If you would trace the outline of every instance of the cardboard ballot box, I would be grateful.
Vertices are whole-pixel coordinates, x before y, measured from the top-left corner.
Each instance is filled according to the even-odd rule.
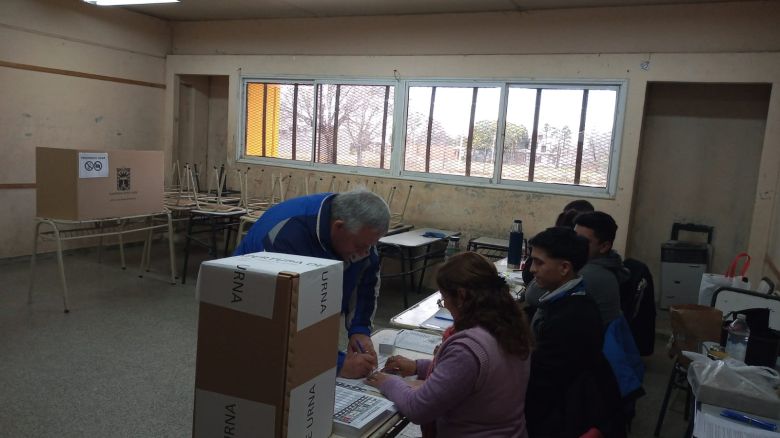
[[[199,309],[193,437],[326,437],[331,435],[334,406],[339,327],[342,293],[343,267],[340,261],[265,252],[204,262],[201,266],[197,286]]]
[[[37,216],[54,219],[85,220],[149,214],[163,211],[164,161],[162,151],[116,150],[91,151],[37,147],[36,152],[36,192]]]

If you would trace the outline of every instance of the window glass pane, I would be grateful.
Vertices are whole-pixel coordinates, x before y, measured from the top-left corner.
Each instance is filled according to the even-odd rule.
[[[434,87],[410,87],[405,158],[405,170],[454,175],[466,175],[466,158],[474,87]],[[474,142],[472,140],[472,174],[492,176],[495,138],[500,88],[478,88],[475,116]],[[434,101],[433,110],[433,119],[429,130],[429,123],[430,106],[432,97]],[[427,146],[430,137],[430,147]]]
[[[612,146],[614,122],[617,94],[616,90],[590,90],[589,94],[584,136],[580,185],[599,187],[606,187]]]
[[[495,146],[499,108],[500,94],[500,88],[479,88],[475,110],[473,137],[472,146],[470,175],[489,178],[493,176],[495,159]]]
[[[566,184],[573,184],[575,174],[578,134],[582,104],[583,90],[562,90],[544,89],[542,95],[539,118],[533,181],[540,182]]]
[[[506,128],[504,141],[503,162],[501,174],[501,178],[508,180],[527,181],[529,173],[531,134],[533,130],[533,124],[537,89],[511,87],[508,92],[506,119]]]
[[[390,163],[391,144],[389,140],[392,132],[392,102],[394,90],[391,86],[324,84],[319,86],[320,99],[319,106],[317,144],[317,161],[323,163],[333,163],[342,165],[389,169]],[[384,128],[385,134],[384,143],[382,135]],[[384,109],[387,100],[387,111]]]
[[[247,83],[246,134],[245,132],[246,154],[251,156],[272,157],[307,161],[311,160],[312,126],[311,122],[313,85],[302,84]],[[295,132],[292,131],[295,120]]]

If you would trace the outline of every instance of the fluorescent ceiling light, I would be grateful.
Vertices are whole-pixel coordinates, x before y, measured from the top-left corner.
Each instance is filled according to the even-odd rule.
[[[181,0],[83,0],[88,3],[93,4],[100,6],[108,6],[131,5],[151,4],[168,3],[175,3]]]

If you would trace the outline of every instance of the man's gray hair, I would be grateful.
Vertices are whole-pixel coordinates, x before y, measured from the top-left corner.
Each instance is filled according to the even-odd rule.
[[[364,188],[358,188],[348,192],[340,193],[334,197],[331,208],[331,220],[340,220],[344,221],[346,228],[351,232],[356,232],[365,227],[380,231],[384,234],[388,230],[390,218],[390,211],[386,202],[378,195]]]

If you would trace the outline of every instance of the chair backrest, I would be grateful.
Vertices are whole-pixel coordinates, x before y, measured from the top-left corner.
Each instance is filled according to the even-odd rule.
[[[674,342],[672,346],[674,355],[679,354],[680,350],[700,352],[700,343],[706,341],[720,342],[723,314],[721,310],[711,307],[694,304],[678,304],[670,306],[669,313]]]
[[[770,313],[769,318],[769,328],[780,331],[780,297],[758,293],[754,291],[731,287],[722,287],[715,291],[712,300],[712,306],[720,310],[725,314],[736,311],[754,308],[769,309]]]

